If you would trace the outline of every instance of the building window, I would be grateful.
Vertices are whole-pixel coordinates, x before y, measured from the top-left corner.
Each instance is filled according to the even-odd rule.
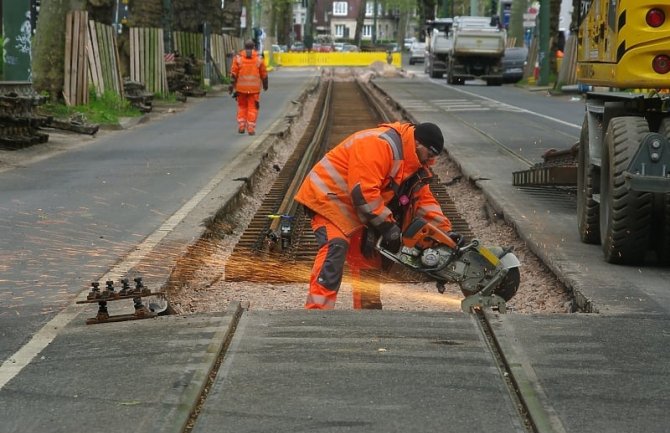
[[[348,14],[348,2],[337,1],[333,3],[333,15],[336,16],[347,16]]]
[[[362,37],[365,38],[371,38],[372,36],[372,25],[364,25],[362,31]]]
[[[339,37],[340,38],[344,37],[345,33],[345,30],[346,26],[342,24],[336,24],[335,27],[335,37]]]
[[[366,9],[365,16],[370,18],[373,14],[374,8],[374,2],[366,2]],[[380,1],[377,5],[377,14],[378,16],[382,15],[382,6]]]

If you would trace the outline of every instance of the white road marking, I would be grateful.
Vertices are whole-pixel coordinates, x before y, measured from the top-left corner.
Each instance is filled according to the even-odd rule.
[[[447,86],[446,84],[438,83],[452,90],[474,97],[493,102],[500,105],[518,112],[529,114],[549,120],[553,121],[560,124],[582,130],[581,129],[581,125],[578,125],[568,122],[549,116],[535,112],[516,106],[512,105],[487,97],[476,94],[462,89],[454,86]]]

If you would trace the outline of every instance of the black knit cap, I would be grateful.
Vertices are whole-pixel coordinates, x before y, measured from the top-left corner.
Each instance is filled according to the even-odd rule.
[[[415,126],[414,138],[436,155],[440,153],[444,146],[444,139],[441,131],[439,127],[432,123],[427,122],[425,123],[421,123]]]

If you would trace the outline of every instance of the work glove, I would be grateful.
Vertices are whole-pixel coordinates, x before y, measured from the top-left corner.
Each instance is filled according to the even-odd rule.
[[[265,91],[267,91],[269,86],[268,85],[268,80],[267,78],[263,80],[262,79],[263,89]]]
[[[228,93],[231,94],[233,93],[234,89],[234,85],[232,84],[231,83],[228,87]]]
[[[458,248],[460,248],[465,244],[465,240],[464,236],[456,232],[451,231],[447,233],[447,236],[453,240],[456,244]]]
[[[400,250],[402,233],[400,228],[397,224],[390,222],[385,222],[380,225],[379,230],[381,234],[382,238],[382,246],[387,249],[393,252],[397,252]]]

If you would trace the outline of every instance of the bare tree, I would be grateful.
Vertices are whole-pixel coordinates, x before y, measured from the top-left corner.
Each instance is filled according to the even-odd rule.
[[[559,35],[559,22],[561,5],[562,1],[560,0],[550,0],[550,30],[549,36],[551,39],[550,53],[553,53],[550,57],[550,70],[556,73],[557,71],[557,65],[555,53],[556,53],[559,47],[559,43],[564,35]]]
[[[365,0],[361,0],[359,3],[359,9],[357,14],[356,25],[354,35],[354,44],[360,47],[362,35],[362,31],[364,23],[366,7],[366,3]]]
[[[275,0],[270,2],[272,9],[271,21],[269,30],[271,35],[276,38],[278,44],[284,44],[288,45],[290,42],[290,34],[292,31],[292,20],[293,0]]]
[[[88,0],[87,9],[89,15],[89,19],[103,24],[109,25],[113,23],[115,16],[116,4],[115,0]]]

